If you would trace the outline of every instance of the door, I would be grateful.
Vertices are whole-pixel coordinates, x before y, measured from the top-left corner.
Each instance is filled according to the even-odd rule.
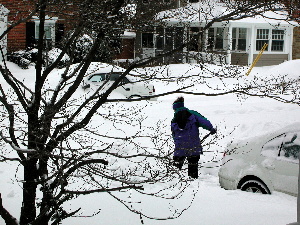
[[[124,77],[119,85],[120,86],[115,89],[115,91],[122,94],[127,98],[129,98],[133,93],[133,84],[129,82],[129,80],[125,77]],[[112,85],[116,80],[117,79],[123,74],[121,73],[111,73],[109,79],[110,85]]]
[[[276,137],[269,141],[263,146],[262,153],[263,156],[267,156],[269,161],[265,164],[265,168],[269,169],[270,174],[273,185],[275,190],[294,195],[298,195],[298,179],[299,165],[299,161],[298,157],[300,149],[300,132],[286,132]]]

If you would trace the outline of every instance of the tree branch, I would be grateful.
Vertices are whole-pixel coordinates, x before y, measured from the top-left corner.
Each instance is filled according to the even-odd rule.
[[[0,192],[0,214],[1,216],[4,220],[6,224],[7,225],[17,225],[19,224],[16,218],[13,217],[3,206],[1,194]]]

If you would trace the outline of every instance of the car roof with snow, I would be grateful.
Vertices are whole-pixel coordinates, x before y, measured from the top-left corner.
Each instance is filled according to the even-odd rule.
[[[92,62],[89,67],[86,74],[88,76],[94,74],[100,73],[104,73],[121,72],[122,73],[126,71],[126,69],[119,66],[114,65],[105,63],[97,62]],[[131,72],[127,75],[125,76],[130,76],[130,80],[137,81],[138,81],[142,74],[133,71],[129,71]]]

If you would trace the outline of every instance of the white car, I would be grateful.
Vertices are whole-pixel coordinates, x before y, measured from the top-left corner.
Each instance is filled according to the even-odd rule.
[[[104,63],[92,63],[83,82],[83,88],[85,89],[102,87],[102,90],[105,90],[112,85],[114,81],[120,77],[126,70],[120,67]],[[131,72],[127,75],[122,80],[118,87],[113,91],[123,94],[127,98],[133,98],[150,97],[155,95],[155,89],[154,85],[149,83],[150,82],[143,81],[143,75],[135,72]],[[155,100],[158,99],[154,97],[149,100]]]
[[[270,194],[274,191],[283,192],[294,196],[298,196],[298,184],[299,162],[298,156],[300,149],[300,123],[296,123],[274,132],[237,143],[230,144],[224,155],[222,165],[219,171],[219,182],[221,187],[229,190],[240,189],[244,191],[255,192],[266,194]]]

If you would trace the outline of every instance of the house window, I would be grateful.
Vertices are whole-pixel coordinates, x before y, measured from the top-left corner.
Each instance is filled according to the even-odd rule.
[[[233,28],[232,31],[232,50],[246,51],[246,45],[247,29],[245,28]]]
[[[256,46],[256,50],[259,51],[260,51],[265,43],[268,44],[269,44],[269,29],[257,29]],[[269,45],[266,49],[267,52],[269,47]]]
[[[210,28],[208,31],[208,44],[207,48],[211,50],[219,49],[223,49],[223,33],[224,29],[222,28]]]
[[[283,51],[284,43],[284,30],[274,30],[273,28],[272,33],[272,40],[271,51]]]
[[[266,51],[270,50],[276,52],[276,51],[281,52],[284,50],[284,38],[285,30],[273,29],[257,29],[256,48],[257,52],[258,50],[259,52],[265,43],[268,44]]]
[[[198,51],[199,49],[199,43],[200,31],[199,27],[191,27],[189,33],[189,37],[190,43],[188,47],[188,50],[191,51]]]
[[[169,50],[180,47],[183,43],[183,36],[184,30],[182,27],[178,27],[174,28],[174,27],[165,28],[157,27],[156,30],[156,46],[155,46],[157,50]]]
[[[44,27],[44,39],[49,40],[53,40],[51,39],[55,36],[54,33],[54,24],[45,24]],[[39,28],[40,24],[38,23],[36,23],[35,28],[35,39],[38,39],[39,37]]]
[[[54,47],[55,43],[56,29],[55,25],[58,18],[56,17],[50,17],[46,16],[44,24],[44,41],[45,45],[44,47],[49,49],[50,48]],[[37,43],[38,38],[39,40],[39,35],[40,21],[38,17],[33,17],[33,18],[35,25],[35,29],[34,27],[35,32],[34,33],[34,37]]]
[[[154,48],[154,34],[152,33],[142,33],[142,47],[145,48]]]
[[[199,0],[189,0],[190,3],[195,3],[199,2]]]

